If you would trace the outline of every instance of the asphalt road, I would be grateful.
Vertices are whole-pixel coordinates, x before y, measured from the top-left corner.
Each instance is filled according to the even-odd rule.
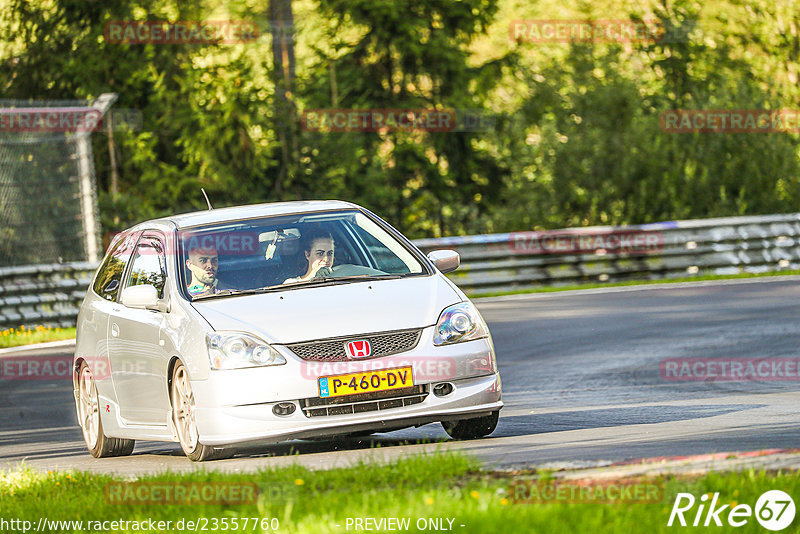
[[[388,459],[432,449],[459,449],[472,453],[494,468],[515,468],[546,464],[550,467],[596,465],[635,458],[800,447],[800,380],[674,381],[663,378],[660,365],[665,358],[797,358],[800,341],[800,278],[750,280],[517,296],[476,301],[490,327],[498,354],[506,404],[496,432],[488,438],[467,442],[451,442],[438,424],[364,438],[320,442],[294,441],[245,452],[232,459],[202,464],[203,468],[242,471],[295,462],[319,468],[347,465],[365,457]],[[166,470],[178,471],[199,468],[182,455],[177,444],[138,442],[132,457],[95,460],[86,452],[75,417],[70,381],[1,381],[0,386],[0,467],[24,463],[37,469],[77,469],[132,474]],[[55,355],[68,353],[67,349],[37,349],[23,354]]]

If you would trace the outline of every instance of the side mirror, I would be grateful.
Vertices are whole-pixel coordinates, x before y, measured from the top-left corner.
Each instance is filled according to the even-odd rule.
[[[168,305],[163,301],[158,299],[158,291],[153,285],[147,284],[125,287],[122,292],[120,301],[122,305],[131,308],[148,309],[160,311],[164,312],[168,311]]]
[[[428,253],[427,257],[435,266],[439,270],[443,273],[451,272],[457,269],[460,264],[460,256],[457,252],[450,250],[435,250]]]

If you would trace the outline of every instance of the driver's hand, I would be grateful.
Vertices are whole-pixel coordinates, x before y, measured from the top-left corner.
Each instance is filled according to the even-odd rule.
[[[310,277],[313,278],[318,276],[326,276],[324,273],[321,275],[318,274],[321,269],[326,269],[331,270],[326,259],[318,259],[313,262],[311,266],[311,273]],[[330,276],[330,272],[329,270],[327,276]]]
[[[321,266],[317,271],[314,277],[328,277],[332,276],[332,270],[330,267],[326,266]]]

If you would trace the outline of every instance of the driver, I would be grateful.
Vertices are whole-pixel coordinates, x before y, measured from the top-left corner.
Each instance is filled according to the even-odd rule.
[[[189,257],[186,261],[186,267],[191,271],[191,281],[186,289],[192,297],[203,296],[213,294],[218,292],[217,286],[218,282],[217,274],[219,265],[217,250],[213,247],[202,247],[196,246],[189,250]]]
[[[283,284],[309,280],[317,276],[330,276],[332,267],[334,262],[334,241],[332,235],[326,232],[317,232],[309,235],[305,241],[304,252],[307,266],[305,273],[297,277],[289,278],[284,281]]]

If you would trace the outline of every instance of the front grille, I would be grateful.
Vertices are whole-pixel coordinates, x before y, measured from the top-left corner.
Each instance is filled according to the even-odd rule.
[[[328,339],[287,345],[287,347],[299,357],[308,361],[344,361],[350,359],[346,353],[345,346],[347,342],[355,340],[368,340],[372,348],[372,354],[367,358],[358,359],[367,359],[392,355],[413,349],[418,344],[422,331],[421,329],[417,329],[380,334],[371,334]]]
[[[327,398],[309,398],[300,400],[300,405],[306,417],[331,416],[335,415],[352,414],[383,410],[418,404],[424,401],[428,394],[428,385],[418,385],[416,386],[386,391],[366,393]]]

